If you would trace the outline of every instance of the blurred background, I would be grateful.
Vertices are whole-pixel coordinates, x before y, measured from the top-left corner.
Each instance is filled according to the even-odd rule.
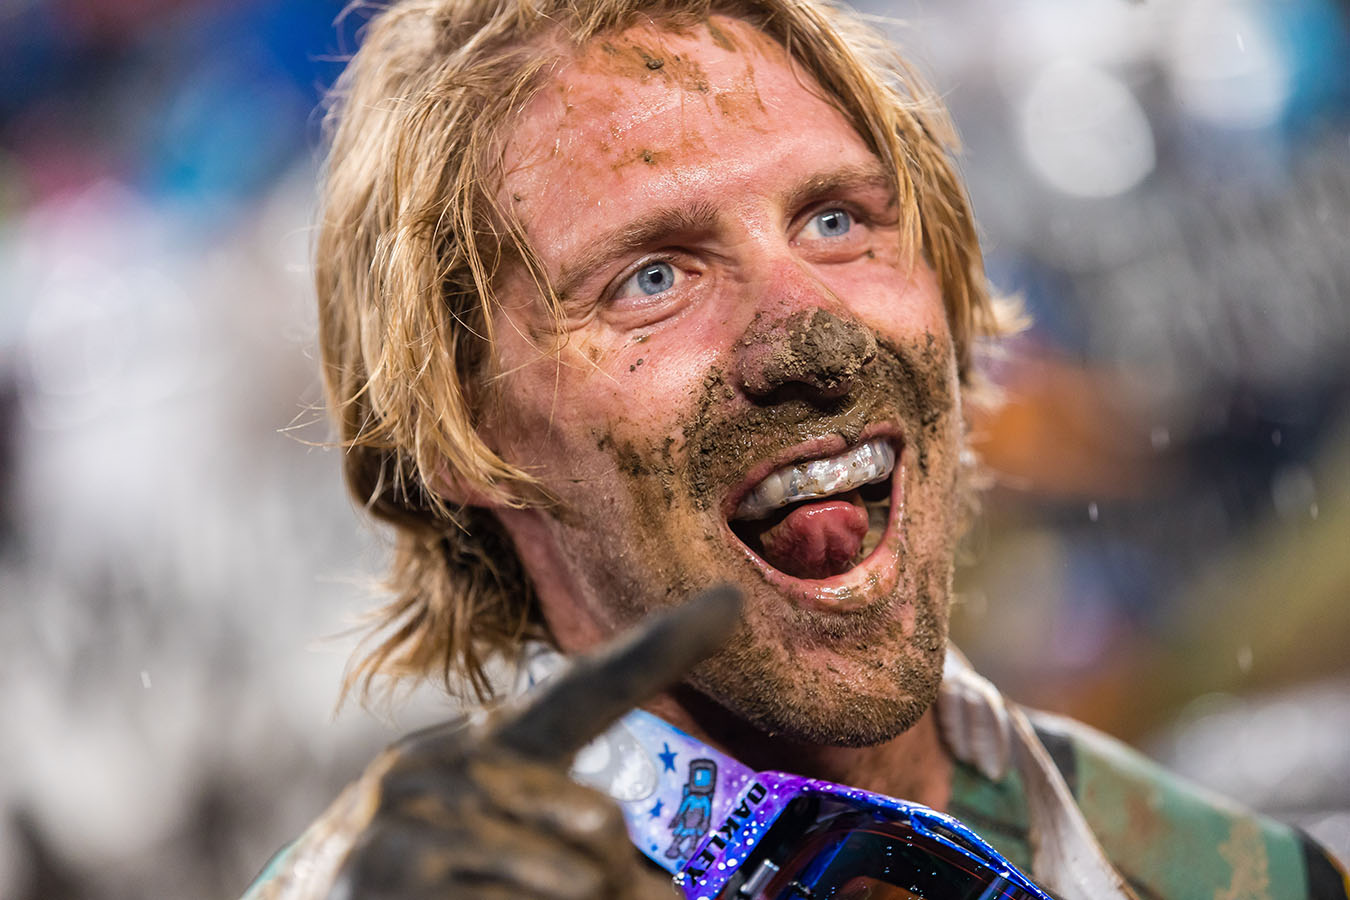
[[[333,709],[356,618],[370,604],[388,547],[346,501],[320,409],[309,270],[320,95],[358,39],[362,17],[325,0],[0,0],[0,723],[0,897],[15,898],[236,897],[274,849],[298,832],[384,742],[444,712],[425,691],[394,717]],[[1345,859],[1350,857],[1350,7],[1344,0],[899,0],[865,5],[929,73],[954,110],[993,279],[1022,296],[1036,323],[1021,339],[985,354],[1007,402],[975,423],[993,484],[965,551],[953,628],[964,649],[1015,698],[1095,723],[1197,780],[1308,829]]]

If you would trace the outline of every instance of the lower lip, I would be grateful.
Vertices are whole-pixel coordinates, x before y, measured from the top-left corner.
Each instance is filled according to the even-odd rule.
[[[867,607],[878,597],[891,595],[899,582],[899,562],[903,547],[903,536],[899,527],[903,516],[905,466],[902,446],[896,450],[896,464],[891,476],[892,484],[889,513],[885,530],[876,547],[859,564],[848,571],[825,579],[800,579],[787,574],[769,564],[732,532],[729,523],[723,520],[724,535],[739,546],[767,583],[790,598],[798,607],[822,612],[847,613]]]

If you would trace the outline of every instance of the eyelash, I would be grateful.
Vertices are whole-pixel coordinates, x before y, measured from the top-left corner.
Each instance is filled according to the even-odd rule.
[[[620,275],[606,293],[606,302],[613,302],[619,299],[640,299],[661,297],[690,277],[697,277],[689,272],[687,266],[683,266],[677,253],[666,252],[646,257]],[[815,218],[825,213],[836,211],[847,214],[851,227],[843,234],[835,236],[822,235],[825,240],[844,240],[850,237],[858,227],[866,227],[872,224],[872,218],[855,204],[832,199],[816,205],[798,219],[803,223],[797,230],[798,234]],[[646,295],[639,292],[629,295],[622,294],[624,286],[649,267],[662,263],[667,264],[674,270],[675,278],[670,287],[655,294]]]
[[[798,234],[818,217],[828,212],[841,212],[847,215],[851,226],[847,233],[834,237],[845,237],[857,227],[866,227],[874,224],[874,218],[856,204],[835,200],[831,200],[812,207],[801,218],[802,225],[798,230]]]
[[[616,278],[611,287],[606,293],[607,301],[612,301],[630,296],[640,299],[644,297],[658,297],[666,294],[669,290],[690,277],[686,267],[682,266],[674,254],[653,255],[643,259]],[[643,294],[625,295],[622,289],[646,269],[658,264],[667,264],[674,272],[674,279],[670,287],[656,294],[647,295]]]

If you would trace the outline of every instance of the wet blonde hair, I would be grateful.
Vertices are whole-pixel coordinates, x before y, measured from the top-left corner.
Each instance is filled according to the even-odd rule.
[[[374,17],[331,97],[328,158],[316,254],[320,339],[328,400],[339,425],[347,486],[373,515],[392,524],[396,538],[390,601],[374,614],[376,643],[349,671],[347,686],[375,678],[441,674],[449,687],[458,679],[486,697],[485,659],[544,631],[528,579],[494,515],[479,507],[451,508],[432,486],[449,484],[487,501],[522,506],[540,497],[536,480],[488,447],[478,434],[490,380],[494,275],[503,263],[525,265],[556,312],[556,297],[521,232],[497,205],[502,149],[518,113],[556,67],[592,39],[645,21],[685,29],[719,14],[742,20],[779,42],[816,81],[895,175],[903,235],[925,252],[941,283],[964,386],[972,383],[972,341],[1005,330],[1002,315],[990,297],[967,195],[950,156],[956,144],[943,107],[881,36],[841,9],[816,0],[409,0],[391,5]]]

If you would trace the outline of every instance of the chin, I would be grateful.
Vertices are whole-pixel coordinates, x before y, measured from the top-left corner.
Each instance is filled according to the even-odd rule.
[[[936,700],[943,671],[947,619],[939,607],[943,600],[922,589],[913,599],[913,617],[860,624],[857,634],[841,640],[837,635],[826,647],[812,641],[807,646],[752,638],[753,629],[745,624],[726,649],[699,666],[688,680],[690,685],[746,723],[763,733],[807,744],[846,747],[871,746],[889,741],[914,726]]]

